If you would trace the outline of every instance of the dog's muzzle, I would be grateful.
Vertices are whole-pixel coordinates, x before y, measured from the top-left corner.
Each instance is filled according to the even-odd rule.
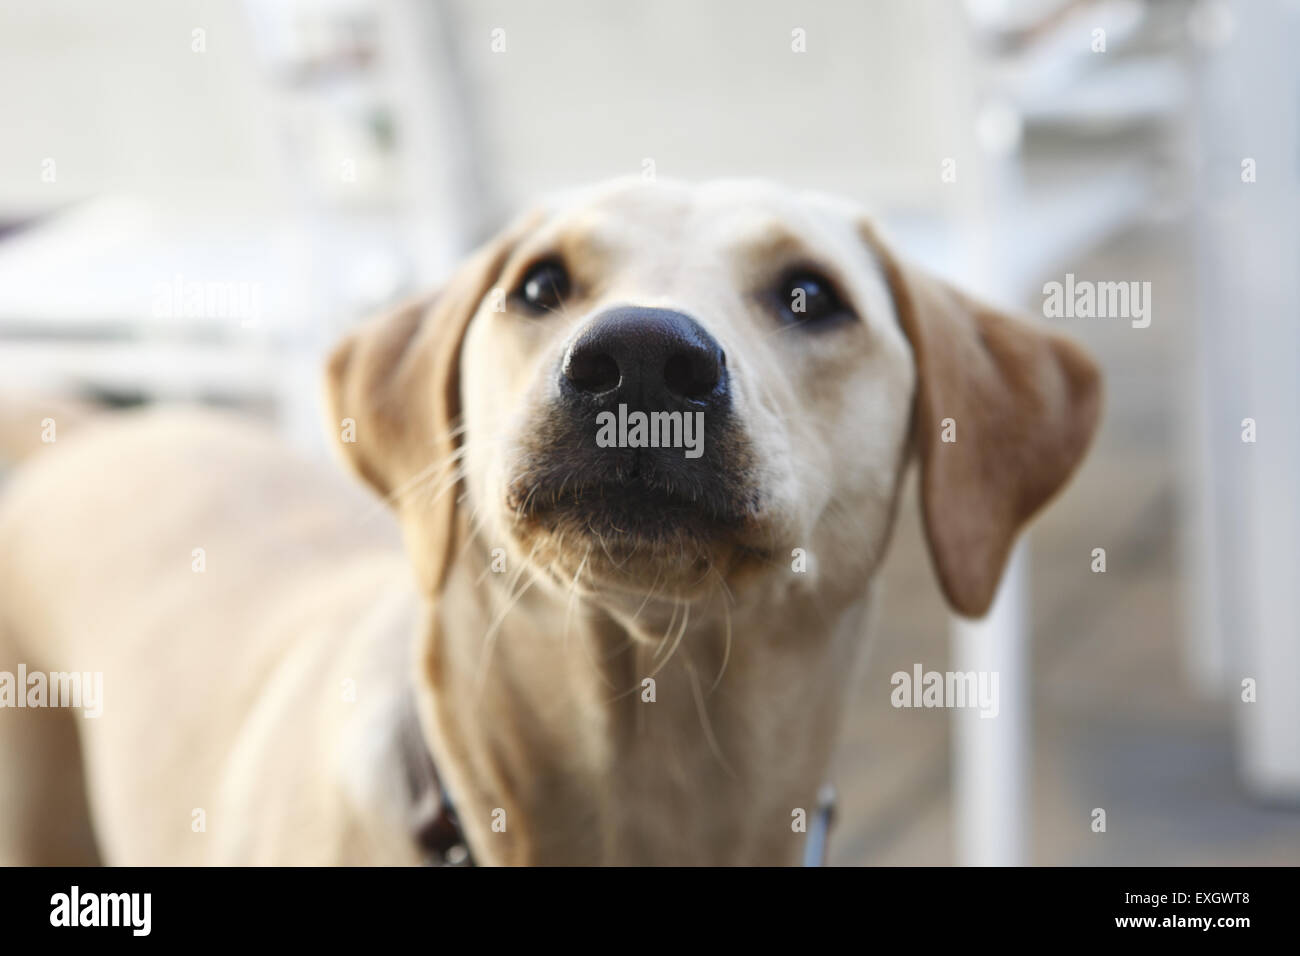
[[[684,313],[667,309],[621,306],[596,315],[568,344],[556,366],[549,398],[540,410],[546,419],[511,489],[511,503],[522,517],[579,519],[588,530],[639,539],[662,537],[664,531],[688,531],[708,537],[742,521],[750,506],[744,483],[745,446],[733,418],[733,382],[721,344],[697,321]]]

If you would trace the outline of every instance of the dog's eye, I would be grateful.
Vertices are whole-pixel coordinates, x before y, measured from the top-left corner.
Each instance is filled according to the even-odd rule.
[[[830,280],[820,273],[807,269],[801,269],[790,273],[783,278],[777,290],[777,303],[782,317],[788,322],[796,324],[807,324],[818,323],[847,314],[848,310]]]
[[[550,312],[559,307],[570,292],[571,284],[569,276],[562,262],[558,260],[545,260],[531,267],[525,275],[516,294],[518,299],[528,308],[537,313]]]

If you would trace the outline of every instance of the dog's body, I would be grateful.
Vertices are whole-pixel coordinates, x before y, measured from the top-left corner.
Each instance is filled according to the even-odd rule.
[[[811,808],[826,769],[910,449],[917,448],[930,547],[947,597],[964,614],[986,609],[1017,528],[1063,483],[1085,450],[1097,417],[1096,370],[1068,344],[1011,323],[898,264],[856,215],[831,202],[751,185],[640,185],[604,187],[523,218],[477,255],[435,299],[411,305],[355,334],[330,362],[331,423],[353,468],[395,508],[407,547],[405,557],[376,505],[297,462],[267,435],[207,413],[148,413],[58,442],[14,480],[0,511],[0,670],[103,671],[103,716],[0,709],[0,859],[42,861],[74,853],[81,786],[70,725],[79,730],[97,842],[107,863],[416,863],[430,810],[426,752],[448,785],[476,860],[493,863],[791,863],[803,847],[791,815]],[[704,454],[695,462],[665,450],[602,449],[591,441],[592,415],[617,403],[704,415]],[[813,301],[817,326],[779,299],[792,289]]]
[[[103,715],[89,720],[76,711],[0,711],[0,753],[29,757],[6,769],[4,787],[15,794],[48,777],[51,787],[74,782],[77,754],[50,752],[40,740],[64,722],[80,733],[99,844],[107,862],[131,864],[293,860],[304,863],[376,859],[365,851],[365,830],[384,827],[385,814],[355,814],[342,784],[350,761],[361,771],[366,754],[347,750],[376,706],[406,690],[418,606],[409,570],[385,520],[364,520],[372,507],[356,490],[296,461],[270,434],[210,413],[134,413],[63,439],[18,476],[8,491],[0,574],[5,583],[2,670],[104,672]],[[9,844],[38,836],[27,828],[48,818],[35,806],[21,828],[6,803],[3,828]],[[389,849],[416,860],[414,845],[407,838]],[[356,702],[344,701],[346,678],[357,682]],[[48,828],[70,829],[72,818],[55,815]]]

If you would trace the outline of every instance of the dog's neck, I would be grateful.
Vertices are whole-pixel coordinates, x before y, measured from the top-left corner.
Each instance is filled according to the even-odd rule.
[[[813,814],[816,793],[829,763],[837,719],[860,636],[864,600],[843,608],[829,620],[825,606],[786,592],[728,610],[723,595],[687,606],[653,602],[620,619],[588,601],[514,579],[484,588],[463,561],[431,613],[417,668],[422,681],[421,720],[474,852],[483,862],[512,864],[585,863],[789,863],[798,859],[805,835],[794,823]],[[777,603],[781,620],[801,622],[797,630],[773,632]]]

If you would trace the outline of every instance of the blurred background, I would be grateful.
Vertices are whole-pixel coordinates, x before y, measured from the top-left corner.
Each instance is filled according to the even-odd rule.
[[[929,569],[911,491],[903,509],[867,661],[845,725],[834,778],[839,794],[832,863],[1300,864],[1300,512],[1295,501],[1300,459],[1300,3],[1289,0],[875,0],[871,2],[494,0],[46,0],[0,9],[0,388],[91,396],[118,404],[183,400],[238,406],[270,421],[308,454],[325,454],[317,405],[320,356],[341,331],[392,300],[436,282],[462,254],[540,192],[611,176],[759,176],[856,198],[875,210],[904,251],[992,300],[1020,307],[1088,343],[1106,371],[1107,418],[1088,464],[1022,543],[992,617],[979,624],[950,622]],[[892,708],[890,674],[926,670],[989,668],[1001,673],[1001,714]],[[1150,327],[1119,318],[1044,318],[1044,284],[1077,280],[1151,283]]]

